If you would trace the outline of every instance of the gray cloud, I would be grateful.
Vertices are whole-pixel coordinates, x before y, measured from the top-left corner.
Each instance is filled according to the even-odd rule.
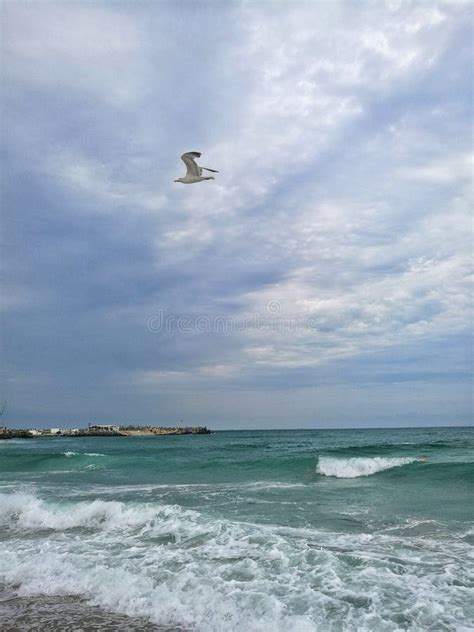
[[[11,417],[29,421],[72,420],[74,415],[163,420],[185,405],[186,415],[225,426],[254,423],[293,425],[292,410],[309,424],[349,423],[352,408],[341,405],[341,392],[353,393],[354,401],[370,400],[363,413],[368,424],[400,420],[404,408],[394,402],[396,390],[411,396],[405,412],[419,423],[465,421],[469,416],[466,338],[470,321],[469,284],[471,249],[468,214],[470,195],[470,88],[466,83],[471,44],[468,3],[295,3],[291,4],[233,3],[217,9],[209,4],[113,5],[98,3],[6,4],[3,51],[7,66],[3,104],[5,123],[3,224],[5,237],[5,364],[9,377],[5,389]],[[230,319],[233,331],[152,332],[146,325],[157,312],[191,319]],[[180,152],[195,149],[203,151],[203,160],[221,171],[213,184],[179,188],[172,181],[181,174]],[[448,397],[446,407],[427,406],[427,398],[453,389],[459,394],[459,404]],[[270,316],[281,323],[310,322],[315,326],[279,327],[244,325]],[[276,314],[269,313],[268,304],[278,305]]]

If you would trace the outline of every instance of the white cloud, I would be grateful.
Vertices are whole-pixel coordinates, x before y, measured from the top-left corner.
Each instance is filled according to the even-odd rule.
[[[473,175],[473,156],[469,153],[461,153],[463,154],[450,155],[444,156],[436,160],[428,162],[427,164],[415,165],[400,170],[399,175],[404,178],[421,181],[422,182],[438,184],[448,184],[459,183],[463,181],[471,182]]]
[[[205,160],[212,159],[220,170],[218,187],[202,188],[190,195],[188,191],[177,192],[177,199],[190,214],[189,242],[194,243],[195,230],[214,223],[216,215],[226,214],[230,221],[239,222],[239,211],[258,205],[273,204],[272,195],[282,187],[291,188],[291,178],[318,178],[318,173],[311,168],[344,139],[344,135],[365,113],[374,93],[395,92],[397,85],[428,69],[445,48],[448,35],[456,22],[455,17],[439,8],[416,5],[408,10],[404,6],[388,9],[371,7],[352,12],[345,5],[321,3],[317,7],[304,3],[292,5],[292,10],[275,10],[270,13],[266,4],[245,4],[240,17],[243,25],[241,40],[227,58],[233,61],[235,75],[240,78],[245,72],[248,78],[240,90],[236,85],[236,97],[240,102],[239,125],[230,131],[224,140],[203,149]],[[215,240],[221,236],[213,229]]]

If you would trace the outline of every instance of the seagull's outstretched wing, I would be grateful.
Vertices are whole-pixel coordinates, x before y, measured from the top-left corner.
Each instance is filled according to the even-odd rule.
[[[201,173],[200,169],[193,159],[201,157],[201,152],[187,152],[182,155],[181,158],[185,164],[187,169],[186,177],[189,176],[193,176],[200,177]]]

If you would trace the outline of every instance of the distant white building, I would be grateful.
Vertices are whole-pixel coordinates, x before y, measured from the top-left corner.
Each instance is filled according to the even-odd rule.
[[[35,431],[41,435],[72,435],[79,434],[80,430],[77,428],[52,428],[39,431]]]
[[[118,425],[106,424],[90,424],[89,427],[89,431],[102,432],[110,432],[112,433],[119,432],[119,427]]]
[[[42,431],[35,429],[31,429],[28,431],[30,435],[35,436],[40,436],[42,435]]]

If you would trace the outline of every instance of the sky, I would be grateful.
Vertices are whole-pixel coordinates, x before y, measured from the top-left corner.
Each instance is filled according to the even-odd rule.
[[[29,2],[3,0],[2,7],[2,372],[0,399],[7,404],[4,422],[13,426],[74,426],[97,422],[206,425],[213,429],[375,427],[472,424],[471,268],[473,243],[469,213],[472,196],[472,3],[460,1],[246,1]],[[215,180],[192,185],[174,183],[186,171],[179,155],[186,151],[201,151],[201,165],[219,170]]]

